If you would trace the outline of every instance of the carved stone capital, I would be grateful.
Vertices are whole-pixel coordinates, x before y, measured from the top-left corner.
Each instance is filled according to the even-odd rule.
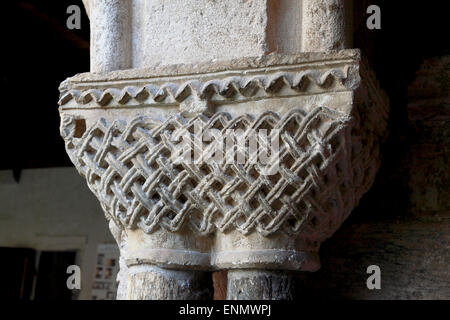
[[[379,89],[373,75],[361,60],[358,49],[326,53],[306,53],[295,55],[272,55],[205,64],[183,65],[116,71],[103,75],[85,73],[63,81],[60,88],[61,135],[64,139],[68,155],[99,201],[121,248],[121,254],[128,267],[144,264],[167,268],[192,270],[249,269],[317,270],[320,266],[318,251],[321,243],[335,232],[357,204],[362,195],[370,188],[380,163],[380,144],[385,136],[388,113],[388,99]],[[250,131],[263,129],[270,132],[279,132],[279,149],[266,164],[252,162],[248,151],[245,163],[228,163],[176,161],[174,155],[179,148],[181,134],[187,132],[193,144],[195,126],[216,130],[224,135],[228,130],[243,129],[245,143]],[[201,156],[211,153],[210,141],[200,140]],[[275,165],[279,168],[269,174],[263,173]]]

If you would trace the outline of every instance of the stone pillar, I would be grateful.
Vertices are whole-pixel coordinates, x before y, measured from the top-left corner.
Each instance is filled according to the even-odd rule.
[[[90,44],[91,72],[96,73],[105,73],[116,70],[126,69],[131,67],[131,13],[130,9],[131,5],[131,0],[89,0],[87,9],[90,17],[90,25],[91,35]]]
[[[340,50],[346,48],[345,11],[344,4],[345,0],[303,0],[303,12],[302,35],[302,52],[318,52],[334,50]]]
[[[385,134],[388,105],[373,76],[363,64],[358,50],[342,50],[345,40],[343,0],[304,0],[302,8],[296,0],[224,1],[197,0],[175,1],[151,0],[137,1],[88,0],[92,30],[92,72],[73,76],[60,85],[61,132],[69,157],[98,199],[120,248],[119,299],[203,299],[211,297],[211,271],[228,271],[227,298],[232,299],[290,299],[294,297],[294,276],[296,272],[313,272],[320,268],[319,245],[336,231],[374,181],[380,158],[380,146]],[[272,150],[260,159],[260,151],[241,150],[269,132],[271,137],[257,143]],[[244,159],[226,153],[216,159],[215,154],[239,150]],[[278,149],[272,149],[273,138]]]
[[[128,268],[128,277],[126,293],[123,298],[127,300],[207,300],[212,298],[212,282],[211,273],[198,271],[174,270],[148,265],[141,265]]]
[[[291,300],[294,298],[295,278],[291,272],[285,271],[253,270],[230,270],[228,273],[227,296],[227,300]]]

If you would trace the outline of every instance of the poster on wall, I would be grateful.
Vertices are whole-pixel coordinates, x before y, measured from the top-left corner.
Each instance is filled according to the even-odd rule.
[[[117,291],[117,282],[116,280],[119,269],[119,250],[116,244],[99,244],[97,251],[97,255],[94,279],[91,296],[92,300],[115,300]]]

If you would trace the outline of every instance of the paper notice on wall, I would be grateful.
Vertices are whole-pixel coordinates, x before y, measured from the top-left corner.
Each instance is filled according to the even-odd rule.
[[[117,292],[117,282],[116,280],[119,269],[119,250],[116,244],[99,244],[97,251],[97,255],[94,279],[91,296],[92,300],[115,300]]]

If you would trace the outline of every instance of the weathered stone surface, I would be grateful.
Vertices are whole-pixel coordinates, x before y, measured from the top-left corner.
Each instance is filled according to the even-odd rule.
[[[302,42],[302,50],[305,52],[315,52],[344,49],[346,44],[345,29],[345,15],[344,0],[302,0],[303,9]]]
[[[130,68],[141,68],[184,63],[202,63],[213,61],[229,60],[235,58],[262,56],[270,53],[291,54],[302,52],[318,52],[344,49],[350,37],[345,29],[344,18],[345,9],[343,0],[250,0],[224,0],[220,1],[204,0],[167,1],[161,0],[127,0],[121,1],[83,0],[91,22],[91,72],[100,73]]]
[[[450,299],[450,276],[448,266],[448,262],[450,258],[448,247],[449,243],[450,213],[444,211],[439,213],[424,213],[396,218],[381,217],[376,220],[367,218],[349,219],[334,236],[323,244],[320,252],[321,256],[321,269],[314,273],[298,273],[297,287],[299,291],[297,295],[298,299],[379,299],[383,300],[440,299]],[[366,282],[369,276],[366,271],[370,265],[378,265],[381,270],[381,290],[368,290]]]
[[[230,58],[261,55],[267,52],[266,30],[268,22],[266,11],[267,1],[233,1],[227,0],[221,1],[199,0],[169,1],[159,0],[146,0],[142,1],[133,1],[133,52],[133,68],[140,68],[157,64],[165,65],[183,63],[195,63]]]
[[[90,42],[91,72],[98,73],[105,73],[115,70],[127,69],[131,67],[131,23],[130,8],[131,2],[128,0],[89,0],[89,9],[91,28]]]
[[[118,297],[128,300],[207,300],[212,298],[212,285],[211,274],[202,272],[173,270],[163,269],[156,267],[143,265],[129,268],[128,273],[128,278],[126,290],[126,295]]]
[[[236,270],[228,271],[227,298],[229,300],[292,300],[294,297],[295,277],[288,272],[278,271],[274,271]]]
[[[260,69],[272,67],[293,66],[298,66],[298,71],[307,70],[317,66],[317,71],[315,77],[319,77],[325,71],[329,71],[336,67],[341,67],[347,63],[351,66],[352,62],[360,60],[360,51],[356,49],[349,49],[344,50],[327,52],[303,52],[289,55],[272,53],[264,56],[246,57],[241,57],[228,60],[222,60],[196,64],[188,63],[184,63],[162,66],[148,66],[143,68],[113,71],[105,74],[89,73],[81,73],[65,80],[60,86],[60,90],[63,95],[67,90],[76,88],[87,90],[93,88],[107,88],[111,86],[109,82],[116,81],[117,85],[124,87],[131,83],[154,82],[164,83],[169,81],[164,77],[169,76],[171,82],[190,79],[190,75],[210,80],[218,75],[214,75],[219,72],[219,78],[226,78],[233,75],[244,77],[252,74],[252,69]],[[344,79],[347,89],[356,88],[359,83],[358,75],[353,73],[355,69],[349,68],[350,77]],[[338,68],[332,76],[339,76]],[[186,76],[179,80],[176,76]],[[272,70],[268,69],[267,71],[269,75]],[[60,101],[61,105],[67,102]],[[246,70],[245,74],[241,69]]]

